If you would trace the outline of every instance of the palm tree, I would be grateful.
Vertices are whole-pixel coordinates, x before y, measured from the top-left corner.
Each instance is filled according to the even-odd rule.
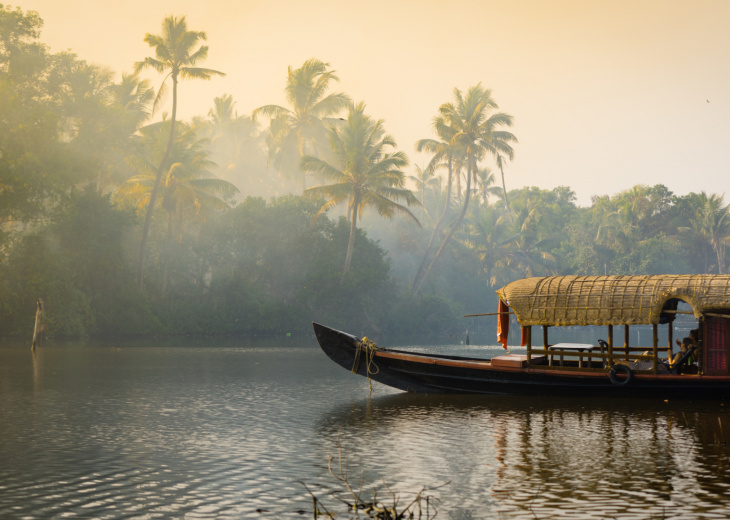
[[[679,228],[680,234],[688,241],[703,241],[710,246],[715,253],[717,258],[718,274],[724,274],[726,270],[725,253],[726,246],[730,243],[730,206],[724,205],[724,196],[713,194],[709,196],[704,191],[699,194],[695,203],[697,207],[695,217],[690,219],[690,226]]]
[[[209,211],[223,210],[229,207],[228,201],[238,192],[237,188],[232,184],[215,176],[211,171],[216,165],[210,159],[207,139],[198,137],[196,127],[182,123],[178,123],[170,159],[161,188],[162,197],[158,202],[168,215],[168,234],[180,237],[185,219],[192,215],[203,215]],[[138,174],[117,188],[115,196],[141,211],[148,206],[156,178],[157,163],[166,143],[170,121],[164,121],[141,128],[137,140],[138,153],[128,160],[131,167]]]
[[[512,239],[510,227],[511,223],[507,215],[493,207],[488,206],[485,212],[476,215],[471,211],[471,216],[468,220],[465,232],[456,235],[456,239],[475,254],[482,264],[482,271],[486,277],[490,287],[510,281],[509,275],[504,276],[509,267],[508,263],[511,255]]]
[[[265,105],[251,112],[253,121],[260,115],[270,118],[269,157],[277,170],[295,175],[299,173],[301,159],[306,155],[321,155],[326,143],[328,127],[340,120],[333,117],[350,103],[350,98],[343,93],[326,94],[330,82],[339,80],[334,71],[328,70],[329,64],[313,58],[297,69],[288,68],[288,76],[285,92],[291,109],[276,105]],[[302,190],[306,189],[305,172],[301,171]]]
[[[434,121],[434,127],[440,139],[421,139],[416,144],[416,149],[419,153],[424,151],[433,154],[427,168],[433,170],[440,168],[447,168],[447,184],[443,207],[441,214],[432,231],[430,239],[414,278],[414,284],[419,280],[428,259],[436,237],[441,231],[448,214],[452,201],[452,191],[456,172],[457,185],[460,176],[458,172],[462,163],[462,154],[460,149],[452,143],[453,129],[444,123],[438,116]]]
[[[166,292],[169,257],[168,251],[170,242],[176,237],[179,242],[182,238],[183,228],[186,219],[192,216],[204,218],[207,213],[229,209],[229,202],[238,191],[236,187],[230,183],[214,176],[211,171],[215,164],[209,159],[208,140],[199,138],[194,127],[183,124],[178,125],[162,187],[162,196],[159,204],[167,215],[166,243],[163,270],[162,295]],[[115,198],[124,204],[130,205],[141,211],[148,206],[155,187],[157,166],[161,152],[165,149],[170,121],[164,121],[141,128],[137,140],[138,153],[129,159],[130,166],[138,174],[118,187],[115,193]]]
[[[504,175],[504,165],[506,160],[499,152],[496,156],[496,164],[500,170],[504,197],[505,207],[508,212],[510,211]]]
[[[437,133],[441,135],[451,135],[450,144],[463,152],[466,169],[466,190],[460,213],[449,229],[439,249],[427,268],[421,272],[414,282],[414,292],[419,293],[432,268],[441,255],[452,236],[463,220],[470,202],[472,177],[478,169],[478,164],[488,152],[494,156],[502,154],[511,159],[515,155],[511,143],[517,141],[514,135],[499,128],[512,125],[512,117],[502,112],[491,112],[499,107],[491,97],[491,91],[479,85],[470,88],[464,96],[459,89],[454,89],[454,102],[442,104],[439,110],[439,116],[435,121]]]
[[[210,139],[212,155],[220,167],[216,172],[218,176],[235,184],[245,196],[252,196],[275,193],[284,189],[279,177],[271,176],[266,167],[266,161],[263,143],[263,137],[258,124],[248,116],[238,114],[232,95],[226,94],[213,99],[213,107],[209,110],[207,118],[199,117],[193,120],[200,135]]]
[[[415,164],[416,171],[416,175],[407,176],[410,181],[413,181],[421,195],[421,199],[420,202],[422,207],[421,212],[421,221],[425,220],[426,212],[426,205],[425,198],[427,189],[434,189],[440,185],[440,180],[435,175],[433,168],[427,167],[425,169]]]
[[[124,162],[131,136],[138,128],[137,116],[118,103],[116,92],[118,87],[113,80],[113,73],[107,69],[76,61],[73,57],[64,54],[58,57],[62,64],[55,80],[63,84],[64,100],[60,103],[57,111],[61,118],[61,127],[63,134],[63,140],[70,143],[95,164],[94,170],[96,189],[100,194],[109,185],[116,184],[126,177]]]
[[[542,205],[539,200],[535,201],[528,199],[513,212],[506,213],[512,222],[514,234],[511,239],[513,246],[508,259],[508,263],[514,264],[515,268],[519,270],[521,277],[529,277],[549,274],[553,275],[557,274],[556,266],[557,261],[554,255],[547,250],[551,246],[558,246],[557,241],[550,237],[541,237],[541,231],[547,227],[543,222]]]
[[[137,129],[143,122],[149,118],[155,93],[148,80],[141,79],[138,74],[131,74],[123,73],[120,83],[113,85],[111,89],[116,103],[124,109],[126,113],[130,115]]]
[[[222,72],[196,66],[207,58],[209,48],[204,45],[196,48],[199,42],[207,39],[206,33],[201,31],[189,31],[185,17],[169,16],[162,21],[162,35],[146,34],[144,40],[151,47],[155,48],[155,58],[149,57],[135,64],[135,74],[149,67],[162,74],[166,74],[155,100],[153,111],[158,107],[166,92],[166,78],[172,78],[172,108],[167,146],[159,163],[146,214],[140,247],[138,263],[138,283],[141,290],[143,286],[143,274],[145,250],[152,215],[163,175],[168,166],[167,162],[172,150],[174,140],[178,98],[177,87],[179,79],[210,79],[214,76],[225,76]]]
[[[489,195],[495,195],[499,196],[503,194],[503,190],[495,186],[493,186],[495,182],[495,177],[490,168],[487,167],[481,168],[475,172],[474,177],[475,183],[478,187],[478,191],[475,192],[482,196],[482,203],[487,205],[489,201]]]
[[[235,102],[232,95],[228,94],[224,94],[224,95],[214,98],[214,104],[213,108],[209,110],[208,115],[213,125],[216,127],[225,129],[226,126],[232,125],[239,116],[235,108]]]
[[[302,160],[302,170],[309,172],[317,172],[334,182],[330,184],[308,188],[304,195],[327,199],[314,218],[347,201],[347,217],[350,224],[350,233],[342,278],[343,282],[350,268],[358,222],[365,208],[374,208],[381,217],[392,218],[397,212],[419,222],[408,208],[395,201],[403,200],[408,206],[420,204],[414,194],[404,186],[405,175],[401,169],[409,163],[403,151],[387,151],[396,146],[392,137],[385,134],[382,120],[375,121],[364,114],[365,105],[361,103],[349,107],[346,124],[330,128],[329,137],[331,152],[331,161],[312,156],[305,156]]]

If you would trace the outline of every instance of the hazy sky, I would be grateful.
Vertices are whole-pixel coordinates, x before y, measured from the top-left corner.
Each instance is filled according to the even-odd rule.
[[[233,94],[240,115],[267,103],[283,104],[287,66],[297,67],[312,56],[329,63],[342,79],[336,87],[358,101],[365,101],[369,115],[386,120],[386,128],[415,164],[423,165],[427,159],[414,153],[415,140],[432,136],[431,122],[440,104],[450,100],[455,87],[463,91],[480,82],[491,90],[501,109],[516,118],[512,131],[518,138],[515,160],[506,168],[507,189],[533,185],[547,189],[566,184],[576,191],[580,205],[589,205],[591,195],[614,194],[635,184],[664,184],[677,194],[700,191],[730,193],[730,0],[541,0],[441,0],[355,0],[195,0],[17,0],[9,5],[39,12],[45,23],[41,38],[54,52],[70,48],[82,59],[111,68],[118,73],[131,71],[134,62],[154,53],[142,40],[146,32],[159,33],[163,17],[187,15],[189,29],[207,31],[210,52],[206,66],[228,73],[225,78],[180,83],[180,116],[206,115],[215,96]],[[156,88],[162,78],[149,71]]]

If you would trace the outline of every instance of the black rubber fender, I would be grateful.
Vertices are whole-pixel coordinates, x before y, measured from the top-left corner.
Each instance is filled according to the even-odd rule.
[[[629,384],[634,377],[634,372],[630,368],[625,365],[613,365],[610,372],[608,373],[608,377],[611,381],[611,383],[617,386],[625,386]],[[620,379],[616,376],[619,372],[623,372],[626,376],[624,379]]]
[[[633,378],[633,372],[627,365],[615,364],[611,369],[609,373],[609,378],[612,384],[618,386],[625,386],[629,384]],[[625,375],[625,379],[619,379],[616,375],[622,371]]]

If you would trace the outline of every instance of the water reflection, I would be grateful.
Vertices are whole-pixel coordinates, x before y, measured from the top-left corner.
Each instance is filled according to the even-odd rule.
[[[440,497],[450,515],[458,518],[501,516],[508,518],[548,518],[558,514],[570,518],[635,518],[685,516],[727,517],[730,421],[720,403],[699,404],[689,402],[609,401],[508,397],[430,396],[400,394],[339,408],[321,421],[319,433],[329,443],[341,442],[353,461],[360,461],[371,483],[376,483],[378,474],[404,490],[451,481]]]
[[[247,518],[259,520],[309,517],[312,503],[300,481],[324,496],[337,485],[327,470],[327,458],[341,443],[358,483],[361,469],[365,485],[378,484],[382,478],[397,490],[408,491],[450,483],[434,493],[441,498],[439,518],[598,518],[727,517],[730,421],[720,403],[609,401],[567,399],[410,395],[376,386],[374,399],[368,401],[368,382],[338,367],[313,346],[271,342],[235,344],[232,340],[186,344],[169,340],[159,344],[50,346],[32,354],[28,348],[0,348],[0,518]]]
[[[305,439],[309,436],[306,392],[301,381],[310,381],[317,387],[324,387],[306,368],[317,351],[306,348],[260,345],[248,348],[218,343],[218,347],[185,346],[51,347],[32,353],[27,348],[0,348],[0,518],[31,518],[74,517],[78,518],[163,517],[229,518],[260,517],[257,509],[293,511],[296,500],[304,497],[304,489],[295,482],[311,473]]]

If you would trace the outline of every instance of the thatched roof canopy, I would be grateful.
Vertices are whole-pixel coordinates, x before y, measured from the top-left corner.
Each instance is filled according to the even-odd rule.
[[[512,282],[497,291],[499,297],[513,309],[521,326],[536,325],[560,326],[579,325],[607,325],[658,324],[662,311],[669,300],[678,299],[689,304],[698,319],[704,312],[725,310],[730,312],[730,275],[646,275],[642,276],[568,276],[529,278]]]

